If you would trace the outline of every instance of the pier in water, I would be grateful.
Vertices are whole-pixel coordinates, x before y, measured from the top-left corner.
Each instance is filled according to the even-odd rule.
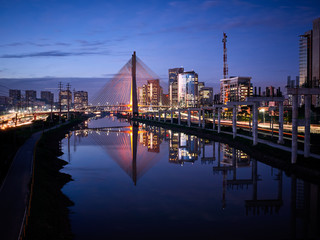
[[[189,135],[146,125],[131,126],[128,122],[112,117],[89,120],[86,128],[71,132],[62,142],[63,159],[69,163],[62,171],[71,175],[74,180],[64,186],[63,191],[75,204],[70,210],[71,227],[76,239],[180,239],[184,238],[211,239],[281,239],[302,238],[319,238],[319,186],[295,177],[286,175],[284,171],[270,167],[251,157],[246,153],[222,143],[215,142]]]

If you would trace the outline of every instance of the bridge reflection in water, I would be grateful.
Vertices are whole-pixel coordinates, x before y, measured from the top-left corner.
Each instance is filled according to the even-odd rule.
[[[291,183],[289,180],[285,185],[283,171],[271,168],[271,173],[267,174],[258,171],[258,162],[242,151],[221,143],[202,139],[198,137],[163,129],[158,127],[143,125],[139,126],[134,124],[131,126],[126,126],[99,128],[87,128],[72,132],[66,137],[68,141],[68,150],[70,151],[72,134],[74,135],[73,146],[76,152],[77,143],[97,145],[101,147],[121,168],[132,180],[135,186],[140,178],[161,159],[167,158],[170,164],[180,165],[193,164],[198,161],[203,165],[212,165],[212,170],[213,176],[222,176],[216,180],[221,179],[220,185],[222,190],[220,196],[221,202],[220,209],[225,209],[229,207],[228,203],[232,204],[232,199],[228,200],[228,196],[238,191],[248,191],[252,192],[243,199],[243,206],[245,210],[245,216],[251,217],[261,215],[269,215],[280,214],[281,210],[285,205],[283,198],[285,186],[291,190],[290,198],[286,205],[290,204],[291,214],[290,224],[292,237],[295,237],[296,233],[299,229],[299,222],[303,222],[304,226],[305,236],[320,236],[317,228],[320,222],[319,213],[319,198],[320,194],[318,185],[297,179],[295,176],[291,176]],[[265,178],[272,178],[268,182],[274,185],[267,190],[268,194],[265,194],[266,189],[263,185]],[[163,141],[167,142],[169,149],[161,151],[160,146]],[[243,170],[246,170],[247,174],[243,174]],[[167,152],[168,156],[164,155]]]

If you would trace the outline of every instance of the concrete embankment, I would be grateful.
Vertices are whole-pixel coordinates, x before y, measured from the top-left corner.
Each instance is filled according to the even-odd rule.
[[[231,134],[224,132],[218,133],[212,130],[204,129],[194,126],[189,127],[184,125],[173,124],[166,122],[161,122],[137,118],[134,118],[133,121],[138,121],[138,122],[161,127],[175,131],[198,136],[198,137],[224,143],[243,151],[259,161],[267,164],[273,167],[281,169],[285,171],[287,175],[293,174],[299,178],[316,183],[320,183],[320,160],[316,158],[304,158],[303,155],[298,155],[298,159],[296,164],[291,164],[291,152],[289,148],[279,145],[280,147],[276,147],[272,144],[268,145],[263,141],[259,141],[258,145],[254,146],[252,144],[252,140],[247,136],[242,136],[238,134],[234,140]]]

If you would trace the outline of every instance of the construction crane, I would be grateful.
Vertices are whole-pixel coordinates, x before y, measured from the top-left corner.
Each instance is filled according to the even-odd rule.
[[[223,33],[223,40],[222,38],[223,46],[223,77],[225,80],[228,76],[228,72],[227,57],[227,49],[226,47],[227,37],[226,33]]]

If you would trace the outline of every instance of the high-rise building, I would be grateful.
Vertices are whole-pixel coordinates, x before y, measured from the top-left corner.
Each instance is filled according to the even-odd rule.
[[[320,85],[319,81],[320,83],[320,18],[318,18],[313,21],[312,46],[312,78],[314,82],[315,80],[315,85],[318,87]]]
[[[41,91],[41,98],[44,102],[45,101],[46,104],[50,104],[54,102],[54,94],[49,91]]]
[[[18,108],[21,107],[22,103],[21,102],[21,90],[13,89],[9,89],[9,96],[12,100],[12,102],[13,106]]]
[[[299,85],[303,87],[310,87],[312,86],[311,82],[312,78],[312,30],[311,30],[302,35],[300,35],[299,54],[299,70],[300,74],[299,78],[300,80]]]
[[[59,100],[61,104],[62,109],[63,108],[67,108],[67,107],[69,103],[69,107],[71,107],[72,101],[72,92],[69,90],[61,90],[59,94]]]
[[[252,90],[251,77],[242,77],[238,76],[236,77],[232,76],[232,77],[220,80],[220,100],[224,105],[228,102],[233,102],[246,101],[246,97],[252,96]]]
[[[88,105],[88,92],[84,91],[75,91],[74,94],[74,109],[82,109],[87,107]]]
[[[184,72],[184,68],[172,68],[174,69],[169,69],[169,80],[168,89],[170,104],[170,106],[178,106],[178,77],[179,73],[183,73]]]
[[[147,105],[161,105],[162,91],[162,89],[159,82],[159,79],[155,79],[153,80],[148,80],[147,83]]]
[[[26,90],[25,93],[26,93],[25,98],[26,96],[26,101],[29,102],[34,102],[36,99],[36,91],[34,90]]]
[[[9,97],[11,97],[13,102],[15,103],[16,102],[21,101],[21,90],[14,89],[10,89],[9,92]]]
[[[313,21],[313,29],[308,31],[303,35],[300,36],[299,59],[299,72],[300,78],[299,83],[300,87],[320,87],[320,18],[318,18]],[[312,98],[312,104],[316,106],[320,106],[320,100],[319,96],[314,95]],[[304,102],[303,95],[301,99],[301,104],[305,103]]]
[[[200,91],[199,89],[199,101],[201,106],[208,106],[212,105],[213,101],[213,88],[211,87],[202,87]]]
[[[179,73],[178,78],[178,103],[180,107],[196,107],[198,103],[198,74],[193,71],[189,71],[191,72],[187,72]]]
[[[147,105],[147,85],[142,85],[144,86],[138,87],[138,104],[141,105]]]

